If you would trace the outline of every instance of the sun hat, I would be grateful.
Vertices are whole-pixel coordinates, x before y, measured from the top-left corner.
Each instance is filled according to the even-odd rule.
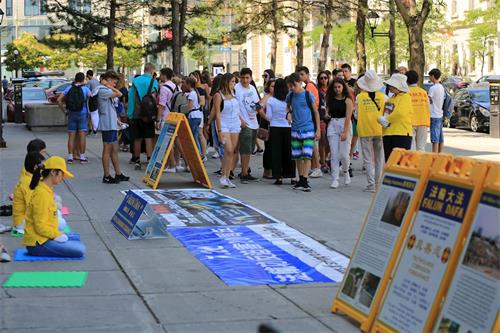
[[[61,157],[57,156],[53,156],[44,161],[43,164],[46,170],[47,169],[55,169],[63,171],[64,175],[64,178],[74,178],[74,175],[68,171],[67,172],[66,164],[65,160]]]
[[[396,73],[391,76],[389,80],[383,82],[387,85],[391,86],[403,92],[408,92],[409,88],[407,84],[407,76],[402,74]]]
[[[369,70],[365,72],[364,76],[363,76],[357,80],[357,84],[359,88],[365,91],[370,92],[374,92],[380,90],[383,86],[383,82],[378,76],[374,70]]]

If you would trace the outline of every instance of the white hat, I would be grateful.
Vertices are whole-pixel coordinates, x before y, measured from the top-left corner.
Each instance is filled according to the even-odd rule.
[[[397,74],[393,74],[389,80],[383,82],[387,85],[391,86],[403,92],[408,92],[409,88],[407,84],[407,76],[402,74],[396,73]]]
[[[378,76],[374,70],[369,70],[365,72],[364,76],[363,76],[357,80],[357,84],[359,88],[365,91],[370,92],[374,92],[380,90],[383,86],[383,82]]]

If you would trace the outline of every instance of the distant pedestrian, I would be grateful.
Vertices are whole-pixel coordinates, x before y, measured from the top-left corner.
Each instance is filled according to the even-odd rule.
[[[416,71],[411,70],[406,72],[407,80],[409,87],[409,92],[412,98],[413,114],[412,118],[413,132],[412,149],[419,151],[425,151],[425,148],[427,140],[427,132],[430,125],[430,106],[427,92],[423,89],[417,86],[419,77]]]
[[[122,96],[121,92],[115,88],[119,77],[117,73],[113,71],[108,71],[100,76],[101,81],[100,85],[96,87],[92,93],[93,96],[97,96],[98,100],[98,107],[100,119],[99,122],[99,129],[102,133],[103,149],[102,153],[103,177],[102,182],[108,184],[115,184],[121,181],[128,181],[129,177],[125,176],[121,171],[118,156],[118,127],[119,123],[116,110],[113,101],[114,98]],[[115,171],[115,177],[110,176],[110,159]]]
[[[94,74],[93,70],[87,70],[86,75],[87,82],[86,84],[88,89],[92,92],[99,85],[99,81],[95,78],[94,79]],[[99,123],[99,115],[98,110],[96,110],[90,112],[91,123],[92,127],[92,132],[95,136],[96,135]]]
[[[327,164],[327,158],[329,151],[328,141],[326,135],[326,130],[328,122],[325,117],[326,115],[326,97],[327,91],[330,81],[330,76],[327,71],[319,71],[317,78],[317,85],[319,93],[319,101],[320,99],[319,107],[320,123],[321,137],[319,141],[319,150],[320,164],[323,173],[329,173],[329,168]]]
[[[371,192],[375,192],[378,183],[381,176],[384,164],[384,154],[382,134],[382,126],[376,121],[383,113],[386,95],[379,90],[384,86],[382,81],[374,70],[369,70],[361,77],[356,81],[360,91],[356,98],[355,109],[355,117],[357,120],[358,133],[360,140],[364,165],[366,169],[367,185],[364,191]]]
[[[356,79],[352,77],[352,68],[348,63],[344,63],[341,67],[341,69],[344,75],[344,80],[350,88],[354,88],[354,87],[356,83]]]
[[[85,155],[86,147],[86,137],[88,130],[87,122],[88,115],[87,106],[89,97],[91,92],[87,86],[85,86],[85,77],[84,73],[80,72],[75,75],[74,82],[64,90],[62,94],[58,97],[57,102],[62,111],[68,116],[68,138],[67,147],[68,151],[67,164],[73,164],[73,151],[76,149],[80,154],[80,164],[85,164],[89,162]],[[77,137],[77,147],[75,147],[75,137]]]
[[[320,139],[320,124],[319,113],[315,104],[315,98],[313,94],[305,90],[302,86],[302,81],[300,77],[297,73],[292,73],[286,80],[288,86],[291,90],[286,99],[287,105],[287,119],[291,125],[291,134],[292,158],[296,161],[299,174],[299,181],[294,185],[294,189],[310,192],[311,188],[308,182],[309,172],[311,168],[311,160],[313,156],[315,141]]]
[[[187,77],[184,81],[183,87],[182,89],[185,93],[187,97],[188,103],[188,108],[190,111],[188,117],[189,124],[199,153],[202,159],[203,158],[199,136],[200,124],[201,126],[203,118],[203,114],[200,108],[200,103],[199,105],[200,98],[199,94],[196,88],[196,80],[191,77]]]
[[[443,106],[445,101],[446,93],[444,87],[440,82],[441,72],[439,69],[435,68],[429,72],[430,81],[434,84],[429,89],[428,95],[430,103],[430,129],[432,148],[432,152],[437,153],[442,153],[444,143],[443,126]]]
[[[9,80],[7,80],[6,76],[4,76],[2,82],[2,86],[4,95],[5,95],[9,86]]]
[[[413,109],[406,76],[401,74],[393,74],[390,79],[385,82],[393,95],[386,103],[384,109],[384,115],[379,118],[379,123],[384,127],[383,132],[383,139],[385,160],[388,160],[394,148],[398,148],[411,149],[411,145],[413,132],[412,123],[412,117]]]
[[[335,189],[339,187],[339,161],[341,165],[344,178],[344,185],[349,185],[351,181],[349,173],[349,168],[350,162],[349,153],[351,145],[352,133],[351,119],[353,112],[353,103],[349,96],[348,86],[344,80],[335,78],[329,86],[326,97],[326,104],[327,118],[329,122],[327,130],[327,135],[330,149],[331,159],[331,168],[332,182],[330,187]]]
[[[273,94],[270,90],[271,85],[274,86],[274,82],[276,78],[275,73],[272,69],[265,69],[262,76],[264,83],[264,97],[262,98],[260,104],[264,107],[260,111],[265,113],[265,107],[268,100]],[[271,140],[269,139],[266,141],[264,141],[263,164],[264,171],[263,172],[263,179],[272,179],[272,155]],[[260,116],[259,123],[259,128],[270,131],[269,130],[270,123],[261,117]],[[262,152],[258,145],[260,144],[258,139],[256,143],[257,147],[253,154]]]

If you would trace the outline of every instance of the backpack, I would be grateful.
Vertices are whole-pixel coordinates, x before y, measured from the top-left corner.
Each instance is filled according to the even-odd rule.
[[[166,84],[163,84],[161,87],[167,88],[172,94],[172,96],[169,102],[166,106],[167,107],[169,112],[172,110],[172,106],[173,98],[175,94],[175,92],[179,91],[178,87],[176,84],[174,89],[170,86]],[[157,99],[157,104],[159,104],[160,94],[158,94]],[[161,88],[160,89],[161,91]]]
[[[448,92],[444,88],[445,96],[442,109],[444,117],[448,118],[449,119],[451,118],[454,108],[454,103],[452,98]]]
[[[84,108],[85,102],[85,96],[82,88],[83,87],[78,85],[72,84],[71,87],[65,96],[66,109],[70,111],[71,112],[80,112]]]
[[[92,92],[88,100],[88,108],[89,112],[94,112],[98,110],[98,94],[100,85],[98,85]]]
[[[314,115],[314,110],[311,97],[310,95],[311,93],[306,90],[306,95],[305,93],[306,98],[306,102],[310,110],[313,123],[315,132],[317,130],[317,126]],[[289,102],[288,100],[287,106],[289,110],[292,110],[292,100],[294,95],[293,91],[290,95]]]
[[[141,100],[140,98],[137,87],[134,85],[136,96],[134,109],[135,113],[135,118],[139,118],[146,122],[151,122],[156,120],[157,113],[158,109],[157,105],[156,100],[152,93],[153,93],[152,89],[155,79],[152,77],[147,91]]]
[[[172,97],[171,102],[171,112],[175,112],[179,113],[188,114],[192,110],[188,108],[188,100],[186,95],[181,91],[176,91]]]

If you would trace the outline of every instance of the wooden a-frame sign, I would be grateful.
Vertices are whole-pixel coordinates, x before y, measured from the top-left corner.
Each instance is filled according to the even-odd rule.
[[[146,184],[154,189],[158,187],[162,175],[170,154],[173,148],[176,139],[178,139],[182,150],[183,157],[192,175],[195,182],[207,188],[213,188],[199,153],[187,119],[184,114],[178,113],[170,113],[165,122],[154,149],[143,179]]]

